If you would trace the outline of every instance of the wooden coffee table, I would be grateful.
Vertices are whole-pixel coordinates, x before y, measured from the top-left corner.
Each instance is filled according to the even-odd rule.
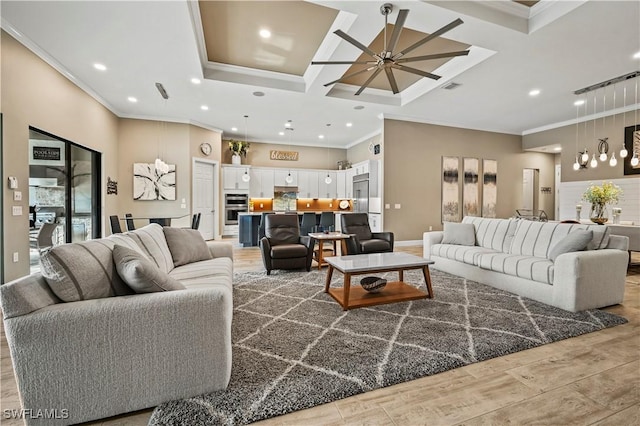
[[[330,294],[345,310],[362,307],[428,298],[433,298],[433,292],[429,270],[429,266],[435,262],[411,254],[400,252],[383,253],[328,257],[324,259],[329,265],[326,278],[325,292]],[[398,282],[388,282],[384,289],[377,293],[369,293],[360,286],[351,287],[351,276],[359,275],[398,271]],[[404,282],[404,270],[422,269],[427,293],[420,290]],[[342,288],[330,288],[332,276],[334,269],[344,273],[344,284]]]

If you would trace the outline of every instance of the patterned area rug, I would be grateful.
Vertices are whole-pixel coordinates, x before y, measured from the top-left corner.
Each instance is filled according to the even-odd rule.
[[[233,363],[230,385],[226,390],[183,400],[166,403],[156,408],[149,423],[155,425],[193,425],[244,424],[333,401],[356,394],[426,376],[481,361],[624,323],[624,318],[598,310],[571,313],[474,282],[437,271],[431,271],[435,298],[344,311],[324,290],[325,271],[299,272],[274,271],[271,276],[261,273],[237,273],[234,278]],[[404,280],[425,287],[420,271],[407,271]],[[332,286],[341,286],[342,275],[336,272]],[[382,274],[395,280],[398,274]]]

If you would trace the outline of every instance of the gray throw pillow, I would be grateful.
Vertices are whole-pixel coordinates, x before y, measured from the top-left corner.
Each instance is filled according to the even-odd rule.
[[[199,261],[213,259],[206,243],[199,231],[191,229],[186,229],[167,227],[163,227],[163,229],[169,250],[171,253],[175,267]]]
[[[160,269],[142,254],[125,246],[116,245],[113,250],[113,259],[116,265],[117,272],[124,282],[137,293],[145,293],[178,290],[185,289],[184,285],[179,282]]]
[[[550,249],[548,256],[549,259],[555,262],[556,258],[560,255],[566,253],[584,250],[592,239],[593,237],[593,231],[589,230],[577,230],[570,233]]]
[[[444,227],[442,244],[449,244],[469,246],[475,246],[475,229],[473,224],[469,223],[464,223],[444,222]]]

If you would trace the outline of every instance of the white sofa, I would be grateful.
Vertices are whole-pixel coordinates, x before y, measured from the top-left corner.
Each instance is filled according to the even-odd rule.
[[[171,253],[162,227],[154,223],[132,232],[81,243],[57,246],[48,255],[60,258],[63,250],[82,266],[69,269],[81,286],[102,275],[106,277],[108,294],[86,300],[63,302],[52,289],[51,284],[39,272],[0,286],[0,296],[5,330],[23,408],[28,411],[24,418],[27,424],[59,425],[79,423],[154,406],[171,400],[185,398],[226,388],[229,382],[231,370],[232,279],[233,275],[232,244],[217,242],[206,242],[211,258],[174,267],[176,253]],[[139,250],[156,266],[185,287],[181,290],[134,294],[119,277],[111,255],[115,245]]]
[[[434,261],[434,268],[573,312],[617,304],[623,301],[626,277],[628,237],[611,235],[605,226],[548,222],[539,222],[511,219],[496,219],[465,217],[461,223],[473,224],[475,235],[475,245],[442,244],[444,231],[424,232],[424,257]],[[550,260],[549,255],[554,246],[571,232],[580,229],[593,230],[594,240],[590,245],[599,245],[598,249],[591,249],[561,254],[554,261]]]

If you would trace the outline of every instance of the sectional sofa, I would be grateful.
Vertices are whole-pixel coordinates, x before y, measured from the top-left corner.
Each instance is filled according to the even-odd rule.
[[[433,268],[479,282],[573,312],[621,303],[624,296],[627,262],[628,237],[609,235],[608,227],[595,225],[571,224],[510,219],[496,219],[465,217],[461,224],[452,224],[451,231],[464,231],[447,233],[447,223],[442,231],[424,232],[424,257],[434,261]],[[579,235],[569,235],[578,231],[589,236],[585,247],[559,250],[569,240]]]
[[[170,400],[189,397],[226,388],[231,370],[232,277],[233,269],[231,244],[216,242],[204,242],[196,231],[165,228],[153,224],[132,232],[81,243],[57,246],[44,256],[42,265],[46,278],[37,273],[0,286],[0,296],[5,330],[23,407],[27,424],[73,424],[154,406]],[[174,285],[175,291],[156,291],[137,295],[128,284],[136,284],[138,268],[122,269],[123,259],[114,260],[116,252],[125,252],[130,259],[142,256],[142,265],[150,266],[144,272],[153,275],[144,285]],[[120,277],[119,272],[127,275],[129,282]]]

